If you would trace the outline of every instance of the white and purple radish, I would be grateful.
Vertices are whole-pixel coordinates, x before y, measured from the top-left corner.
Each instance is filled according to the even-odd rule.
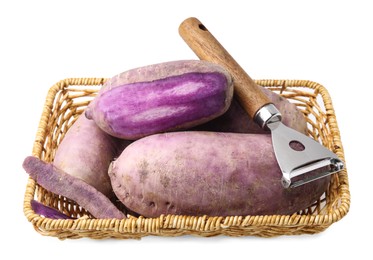
[[[54,166],[67,173],[86,182],[95,188],[109,198],[113,197],[113,193],[109,177],[107,171],[109,165],[115,158],[119,156],[122,151],[131,141],[122,140],[112,137],[103,131],[92,121],[87,119],[83,114],[78,117],[78,118],[68,130],[56,151],[53,162]]]
[[[220,66],[209,62],[197,60],[189,60],[187,61],[175,61],[162,63],[139,68],[122,73],[109,80],[90,104],[85,114],[87,118],[93,119],[102,130],[113,136],[124,139],[135,140],[156,133],[186,129],[209,121],[225,113],[229,108],[233,95],[233,82],[229,74]]]
[[[250,134],[187,131],[152,135],[136,141],[129,145],[118,158],[111,164],[109,173],[114,191],[118,197],[126,207],[146,217],[157,217],[163,214],[224,216],[247,215],[286,215],[295,213],[312,205],[327,189],[330,178],[325,178],[291,189],[284,189],[281,183],[282,174],[274,154],[270,135],[262,134]]]

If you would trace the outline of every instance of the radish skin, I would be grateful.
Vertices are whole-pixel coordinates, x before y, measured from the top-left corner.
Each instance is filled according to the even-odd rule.
[[[125,213],[121,212],[108,198],[92,186],[80,179],[72,176],[59,169],[52,164],[43,161],[36,157],[29,156],[24,159],[23,167],[28,174],[40,185],[47,190],[70,199],[76,202],[91,213],[94,217],[106,219],[109,218],[121,219],[126,218]]]

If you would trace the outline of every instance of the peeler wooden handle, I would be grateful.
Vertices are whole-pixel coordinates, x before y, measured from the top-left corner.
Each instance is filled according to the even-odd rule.
[[[243,108],[245,109],[251,118],[255,118],[258,111],[264,106],[272,102],[263,94],[260,88],[241,67],[225,49],[217,40],[198,19],[192,17],[183,21],[179,27],[179,33],[184,40],[200,59],[212,62],[220,65],[226,68],[233,78],[234,82],[235,94]]]

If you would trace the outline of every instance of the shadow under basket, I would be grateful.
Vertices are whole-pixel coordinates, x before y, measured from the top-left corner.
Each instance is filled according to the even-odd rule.
[[[139,238],[150,235],[157,236],[170,236],[191,235],[209,237],[218,235],[235,236],[250,236],[271,237],[283,235],[316,234],[324,230],[334,223],[338,221],[348,213],[350,205],[350,196],[347,172],[346,168],[332,176],[328,189],[313,205],[292,215],[238,216],[225,217],[164,215],[156,218],[137,217],[129,215],[127,219],[95,219],[84,209],[69,199],[52,193],[42,188],[32,178],[28,179],[23,205],[24,213],[28,221],[32,223],[36,231],[44,235],[57,237],[61,239],[86,237],[95,239],[112,238],[122,239],[131,238]],[[47,162],[53,161],[56,150],[68,129],[96,95],[106,79],[102,78],[71,78],[62,80],[51,87],[47,95],[32,151],[32,155],[42,159]],[[300,80],[256,80],[257,84],[280,94],[295,104],[304,114],[307,119],[309,135],[337,154],[340,159],[345,162],[344,153],[336,118],[331,99],[326,89],[321,85],[312,81]],[[36,214],[31,207],[31,200],[36,200],[43,204],[54,208],[76,219],[52,219]]]

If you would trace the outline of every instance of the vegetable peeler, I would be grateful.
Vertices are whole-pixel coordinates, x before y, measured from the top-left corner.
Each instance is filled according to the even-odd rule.
[[[284,188],[293,188],[302,185],[338,172],[344,168],[344,163],[339,159],[337,155],[313,139],[284,125],[281,121],[281,114],[278,110],[263,93],[260,88],[241,67],[217,40],[198,19],[192,17],[183,21],[179,27],[179,33],[184,40],[201,60],[205,60],[219,64],[226,68],[233,78],[235,95],[242,106],[253,120],[263,128],[271,131],[273,147],[276,158],[282,172],[282,177],[281,182]]]

